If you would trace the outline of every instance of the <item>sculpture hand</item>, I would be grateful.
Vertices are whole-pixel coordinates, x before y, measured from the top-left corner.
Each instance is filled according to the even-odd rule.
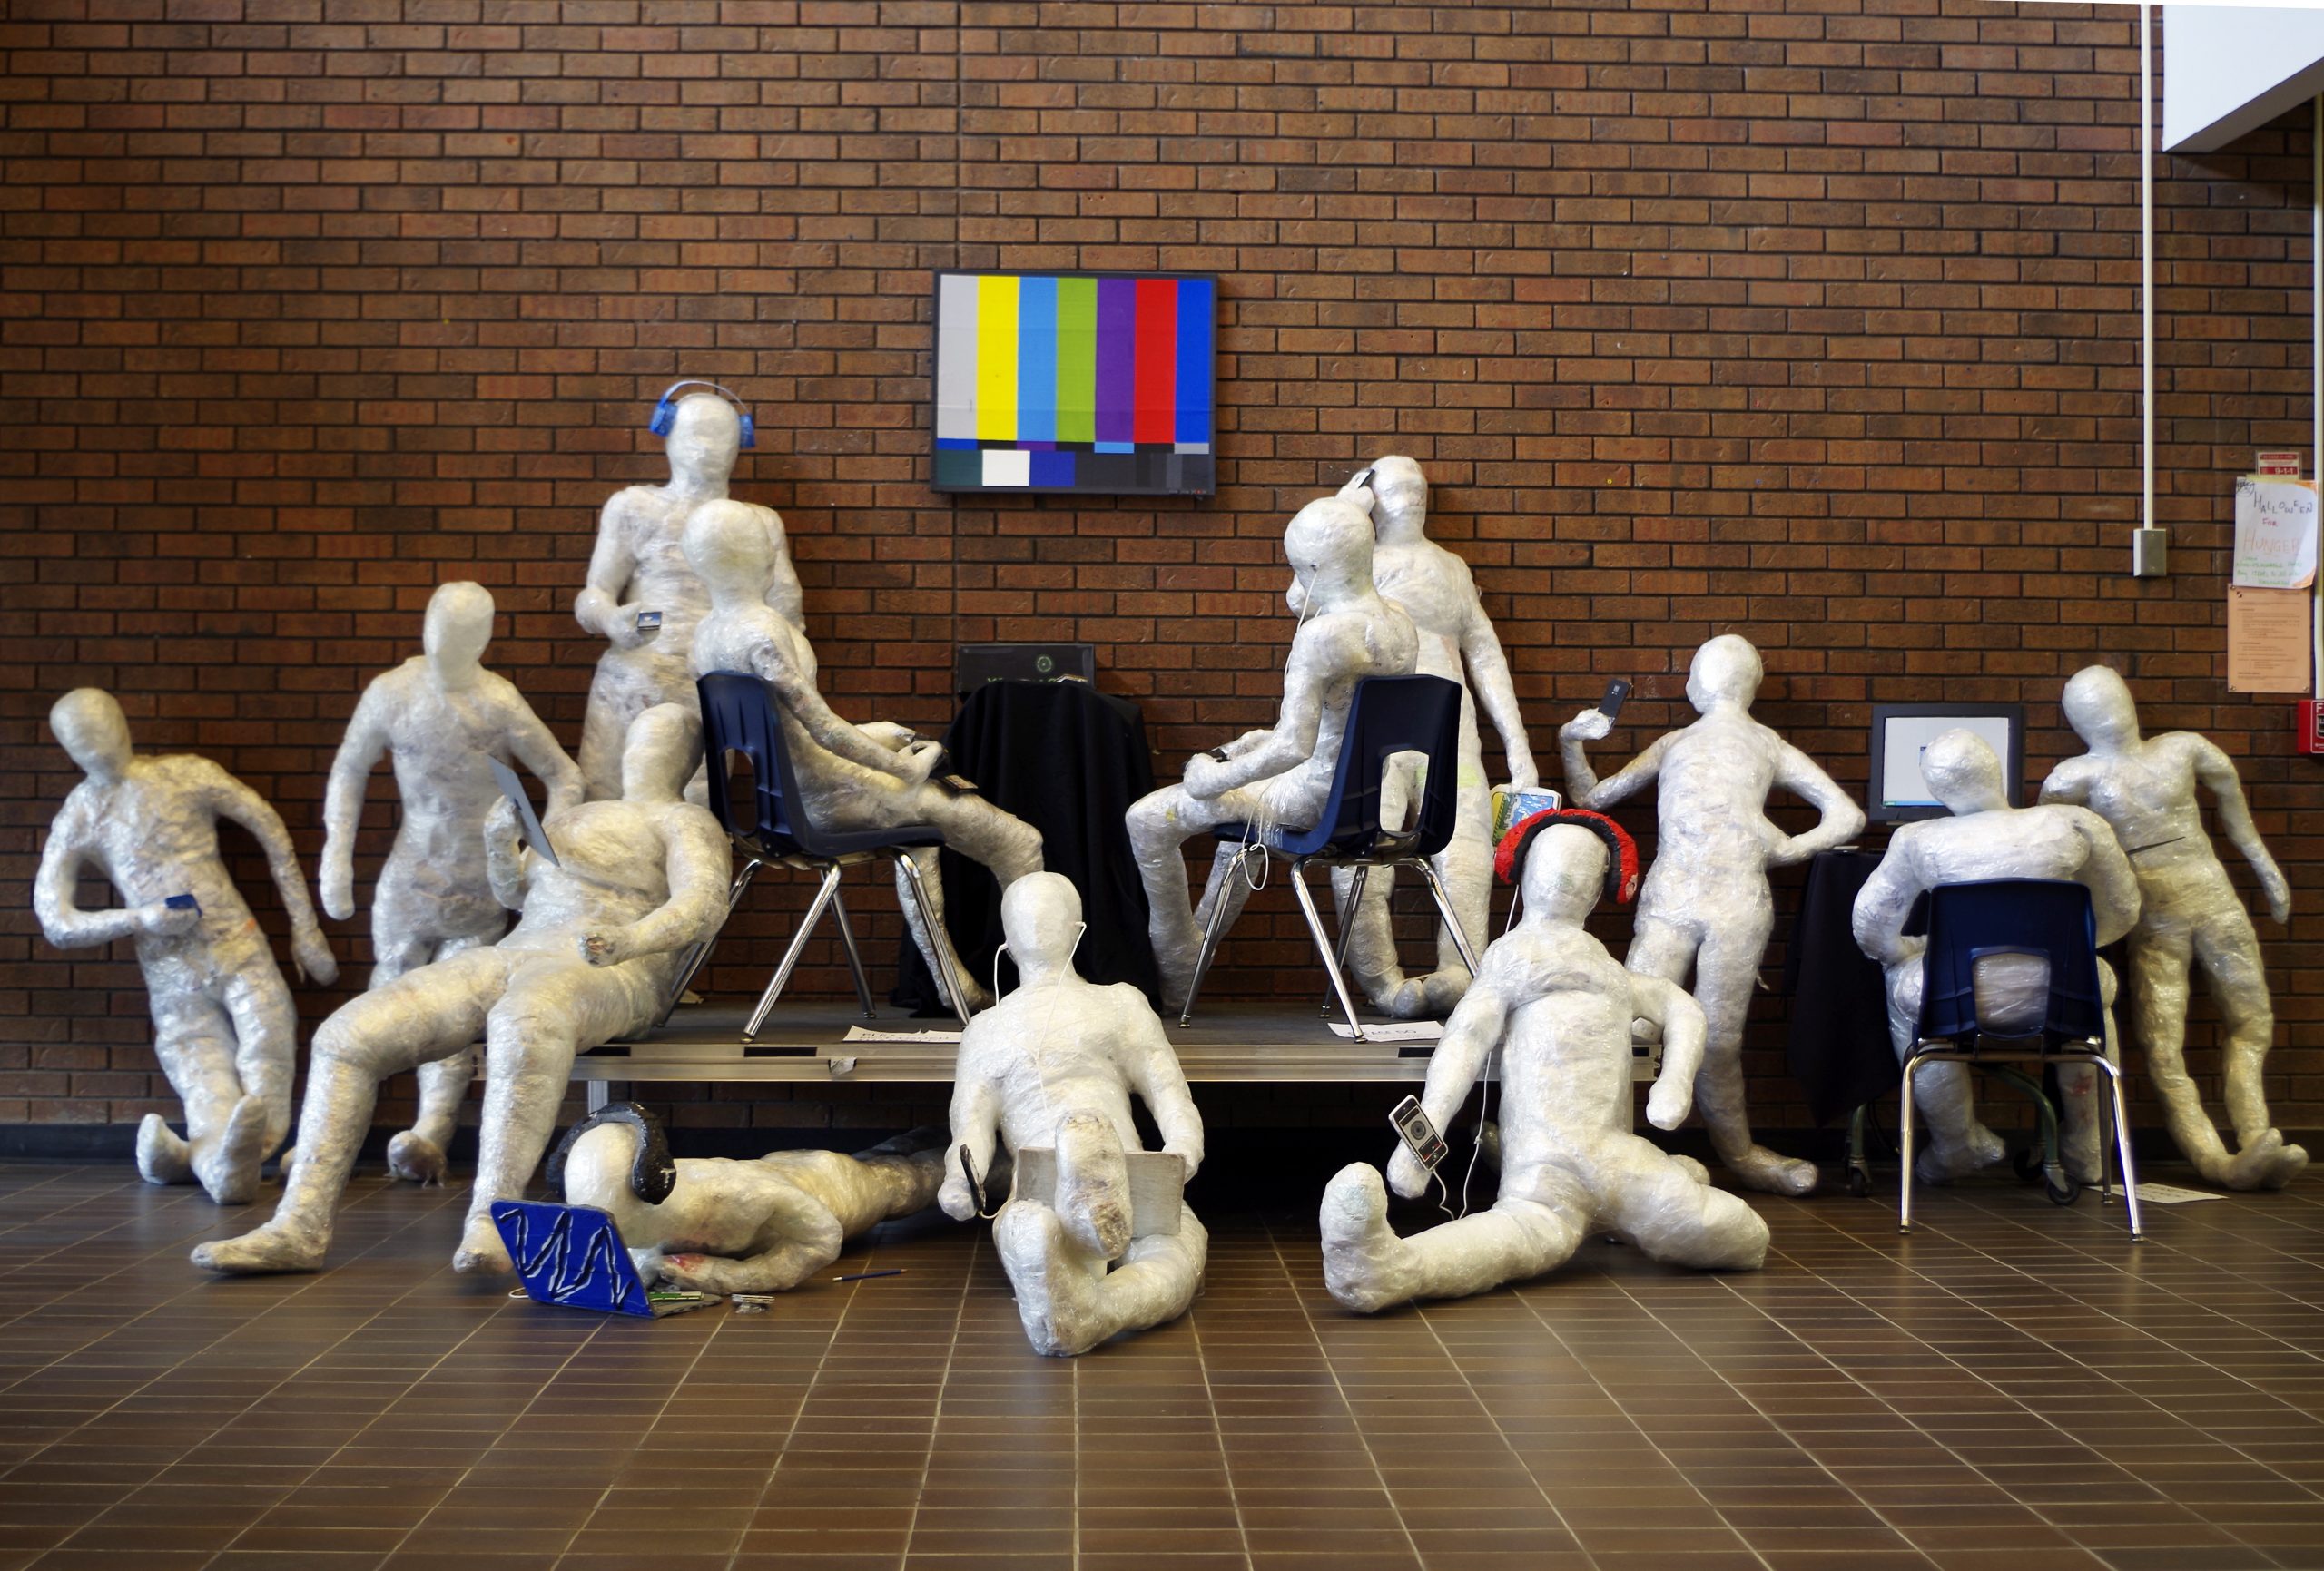
[[[633,603],[619,605],[614,611],[608,623],[601,629],[615,648],[626,651],[638,649],[653,640],[659,633],[642,633],[636,626],[637,613],[651,608]]]
[[[1610,734],[1613,724],[1612,720],[1596,708],[1583,712],[1561,727],[1559,734],[1561,741],[1571,740],[1591,741],[1601,740]]]
[[[1501,789],[1506,792],[1535,791],[1541,789],[1538,768],[1529,767],[1521,770],[1512,769],[1509,781]]]
[[[909,728],[893,722],[874,721],[864,723],[857,728],[866,736],[881,746],[901,751],[917,740],[916,733]]]
[[[294,964],[302,981],[327,987],[337,980],[338,967],[327,938],[319,927],[310,922],[299,928],[293,934],[292,949]]]
[[[1222,777],[1227,766],[1204,753],[1188,760],[1182,777],[1182,784],[1187,791],[1196,798],[1206,799],[1216,796],[1226,788]]]
[[[956,1221],[970,1221],[976,1219],[978,1214],[973,1197],[964,1180],[957,1175],[946,1181],[940,1190],[937,1203],[946,1215]]]
[[[579,936],[576,941],[579,953],[589,965],[601,967],[619,964],[634,957],[624,931],[617,929],[607,933],[586,933]]]
[[[350,855],[343,859],[334,855],[327,859],[321,872],[320,889],[321,903],[326,913],[334,919],[346,920],[354,915],[352,859]]]
[[[700,1253],[667,1255],[662,1261],[660,1274],[662,1282],[683,1291],[725,1291],[723,1286],[724,1261]]]
[[[1428,1170],[1423,1167],[1408,1147],[1400,1144],[1389,1161],[1386,1176],[1389,1185],[1397,1195],[1408,1199],[1418,1198],[1426,1192],[1429,1183]]]
[[[135,926],[142,934],[156,937],[173,937],[193,932],[201,919],[201,913],[192,908],[174,908],[158,900],[140,907],[134,912]]]
[[[2261,871],[2260,883],[2272,918],[2279,924],[2288,924],[2291,910],[2291,894],[2290,885],[2279,869],[2270,866]]]
[[[1656,1082],[1650,1092],[1647,1105],[1647,1117],[1655,1127],[1668,1131],[1676,1129],[1684,1123],[1691,1109],[1693,1088],[1691,1079],[1666,1077]]]
[[[941,761],[943,749],[940,742],[930,740],[912,742],[903,750],[907,770],[905,779],[913,783],[925,782]]]

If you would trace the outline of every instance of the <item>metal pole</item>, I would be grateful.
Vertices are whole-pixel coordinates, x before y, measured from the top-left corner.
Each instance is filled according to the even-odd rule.
[[[2152,5],[2140,4],[2141,90],[2141,153],[2142,347],[2142,528],[2154,528],[2154,417],[2153,132],[2152,57]]]

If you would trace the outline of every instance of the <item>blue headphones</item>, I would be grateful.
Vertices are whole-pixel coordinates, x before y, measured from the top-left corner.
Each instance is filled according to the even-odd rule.
[[[674,384],[662,394],[649,420],[649,431],[655,436],[666,436],[674,426],[676,406],[675,395],[686,388],[704,388],[718,393],[734,407],[740,420],[740,447],[747,449],[754,447],[754,425],[752,416],[738,397],[720,384],[702,379],[685,379]]]

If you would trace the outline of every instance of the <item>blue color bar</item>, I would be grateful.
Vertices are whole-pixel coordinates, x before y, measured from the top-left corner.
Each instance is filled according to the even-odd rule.
[[[1189,279],[1179,280],[1177,316],[1176,443],[1208,443],[1212,438],[1212,358],[1214,336],[1215,287],[1212,280]]]
[[[1047,277],[1025,277],[1020,280],[1019,306],[1019,379],[1017,437],[1020,443],[1058,439],[1058,279]]]

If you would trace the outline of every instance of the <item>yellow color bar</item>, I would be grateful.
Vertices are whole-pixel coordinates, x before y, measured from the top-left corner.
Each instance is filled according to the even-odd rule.
[[[1013,440],[1018,437],[1017,422],[1019,280],[1014,276],[983,276],[977,280],[977,368],[975,433],[978,440]]]

